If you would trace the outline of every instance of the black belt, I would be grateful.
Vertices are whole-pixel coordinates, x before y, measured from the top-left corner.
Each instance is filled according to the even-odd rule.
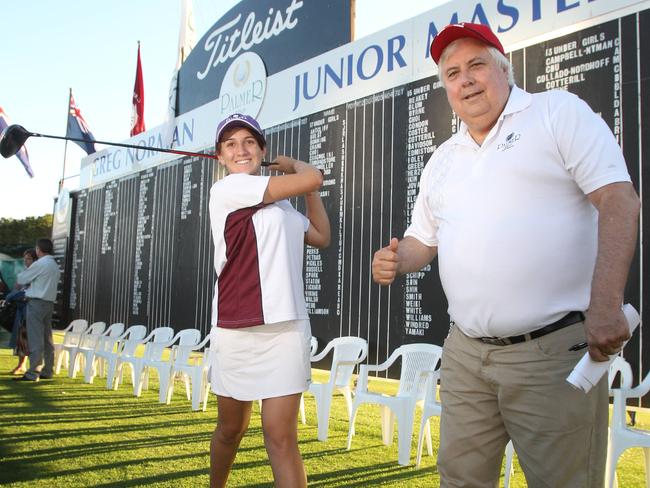
[[[584,312],[572,311],[555,322],[526,334],[502,338],[494,337],[482,337],[478,339],[487,344],[501,346],[516,344],[538,338],[576,323],[584,321]]]

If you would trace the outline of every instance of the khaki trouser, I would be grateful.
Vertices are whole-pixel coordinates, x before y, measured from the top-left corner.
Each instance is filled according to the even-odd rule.
[[[578,323],[534,340],[507,346],[492,346],[466,336],[454,325],[445,341],[442,359],[441,388],[442,415],[438,464],[442,487],[466,487],[477,488],[497,486],[505,445],[511,439],[530,488],[547,487],[559,488],[602,487],[607,445],[608,400],[606,377],[588,395],[572,388],[565,379],[586,350],[569,352],[569,346],[586,340],[582,323]]]

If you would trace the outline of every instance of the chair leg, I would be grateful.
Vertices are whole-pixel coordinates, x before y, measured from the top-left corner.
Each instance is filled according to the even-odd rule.
[[[65,349],[61,349],[58,355],[57,356],[55,370],[55,374],[59,375],[63,360],[63,355],[68,353]]]
[[[60,344],[54,344],[54,372],[55,374],[59,374],[60,366],[60,361],[61,349],[62,345]]]
[[[504,484],[504,488],[509,488],[512,475],[514,474],[513,462],[514,454],[514,447],[512,441],[509,441],[506,447],[505,452],[505,465]]]
[[[84,372],[84,382],[92,385],[97,365],[97,361],[94,357],[94,354],[90,354],[90,358],[86,357]]]
[[[106,376],[106,388],[110,390],[114,388],[116,380],[119,376],[116,375],[117,363],[117,358],[111,358],[108,362]],[[119,370],[121,375],[121,367]]]
[[[166,404],[167,402],[169,385],[170,383],[170,373],[169,369],[164,368],[158,371],[159,377],[159,403]]]
[[[424,417],[424,413],[420,424],[420,428],[418,436],[417,450],[416,461],[416,468],[419,468],[421,463],[423,438],[425,434],[425,428],[428,432],[430,427],[429,424],[429,419]]]
[[[206,411],[207,407],[207,402],[209,397],[210,387],[210,383],[206,378],[205,382],[198,385],[202,390],[203,402],[203,411]]]
[[[168,384],[165,399],[165,403],[170,405],[172,397],[176,379],[178,372],[174,371],[171,371],[171,372]]]
[[[76,375],[77,365],[79,355],[76,350],[72,350],[69,354],[69,358],[68,377],[71,378],[75,378]]]
[[[184,380],[186,396],[188,401],[191,400],[192,383],[188,374],[183,374],[183,380]]]
[[[318,433],[317,437],[319,441],[326,441],[328,436],[329,417],[332,397],[331,392],[322,391],[319,399],[315,394],[317,410]]]
[[[393,412],[389,408],[385,406],[381,406],[381,414],[382,436],[382,440],[383,444],[389,446],[392,444],[394,428],[395,416]]]
[[[307,424],[306,423],[306,420],[304,402],[304,395],[301,394],[299,410],[300,412],[300,417],[303,425]]]
[[[398,429],[398,462],[400,465],[407,466],[410,464],[410,455],[412,442],[413,424],[413,417],[414,409],[403,409],[397,417]]]
[[[199,411],[201,408],[201,404],[204,399],[207,395],[205,392],[204,384],[202,380],[203,379],[202,375],[197,374],[192,377],[187,376],[186,381],[191,381],[191,406],[193,411]]]
[[[140,397],[143,385],[143,377],[146,373],[146,369],[141,365],[139,361],[137,361],[132,364],[132,376],[133,392],[136,397]]]
[[[606,471],[605,488],[614,488],[618,485],[616,478],[616,468],[618,460],[623,451],[620,447],[616,445],[611,436],[610,437],[608,447],[606,466]]]
[[[643,450],[643,454],[645,457],[645,484],[646,488],[650,488],[650,447],[644,447]]]
[[[347,446],[347,450],[351,450],[351,444],[354,433],[354,427],[356,419],[357,412],[359,405],[354,403],[352,407],[350,416],[349,421],[349,426]]]
[[[101,357],[97,359],[97,363],[95,371],[97,372],[95,373],[101,377],[104,377],[106,373],[106,359],[105,359]]]
[[[340,390],[342,393],[344,397],[346,404],[348,416],[349,419],[352,409],[352,405],[353,403],[352,398],[352,394],[351,390],[349,386],[347,386]],[[354,425],[352,431],[352,435],[355,435]]]

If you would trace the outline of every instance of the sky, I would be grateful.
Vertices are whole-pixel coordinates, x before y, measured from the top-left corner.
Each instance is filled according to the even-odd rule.
[[[22,125],[31,132],[62,136],[66,134],[68,100],[70,87],[77,104],[96,139],[119,142],[129,138],[138,41],[140,41],[145,97],[145,122],[147,130],[165,122],[170,81],[176,64],[182,0],[114,0],[99,2],[84,0],[31,0],[20,2],[0,1],[4,45],[0,52],[0,103],[11,123]],[[31,137],[26,144],[35,177],[30,179],[16,157],[0,158],[0,218],[19,219],[51,213],[59,182],[65,173],[66,188],[72,191],[77,188],[80,160],[87,154],[74,143],[55,140]],[[442,0],[405,0],[395,9],[395,0],[356,0],[356,39],[360,38],[431,9]],[[192,0],[197,41],[239,0]]]

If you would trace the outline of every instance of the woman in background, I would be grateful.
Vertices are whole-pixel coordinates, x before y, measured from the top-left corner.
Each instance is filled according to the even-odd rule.
[[[249,424],[252,402],[262,398],[262,423],[265,445],[277,487],[306,487],[306,475],[298,447],[297,418],[301,393],[307,390],[311,380],[310,347],[311,329],[305,304],[302,274],[304,243],[321,248],[330,242],[330,225],[318,191],[322,183],[322,172],[306,163],[280,155],[268,166],[281,174],[277,176],[261,176],[261,165],[266,152],[266,140],[255,118],[234,113],[219,124],[216,135],[216,155],[229,174],[212,186],[210,193],[210,217],[215,250],[215,267],[217,275],[213,304],[211,342],[213,350],[211,385],[218,398],[218,420],[211,444],[211,487],[224,487],[240,442]],[[306,216],[295,210],[286,198],[304,196]]]
[[[18,356],[18,365],[10,372],[14,375],[21,375],[25,373],[26,369],[26,361],[29,354],[25,321],[26,306],[25,291],[29,286],[21,287],[17,285],[17,289],[8,294],[6,298],[6,302],[14,302],[16,305],[16,313],[13,325],[11,337],[9,343],[9,347],[14,349],[14,355]],[[23,256],[23,260],[25,268],[29,268],[38,258],[34,247],[24,251]]]

